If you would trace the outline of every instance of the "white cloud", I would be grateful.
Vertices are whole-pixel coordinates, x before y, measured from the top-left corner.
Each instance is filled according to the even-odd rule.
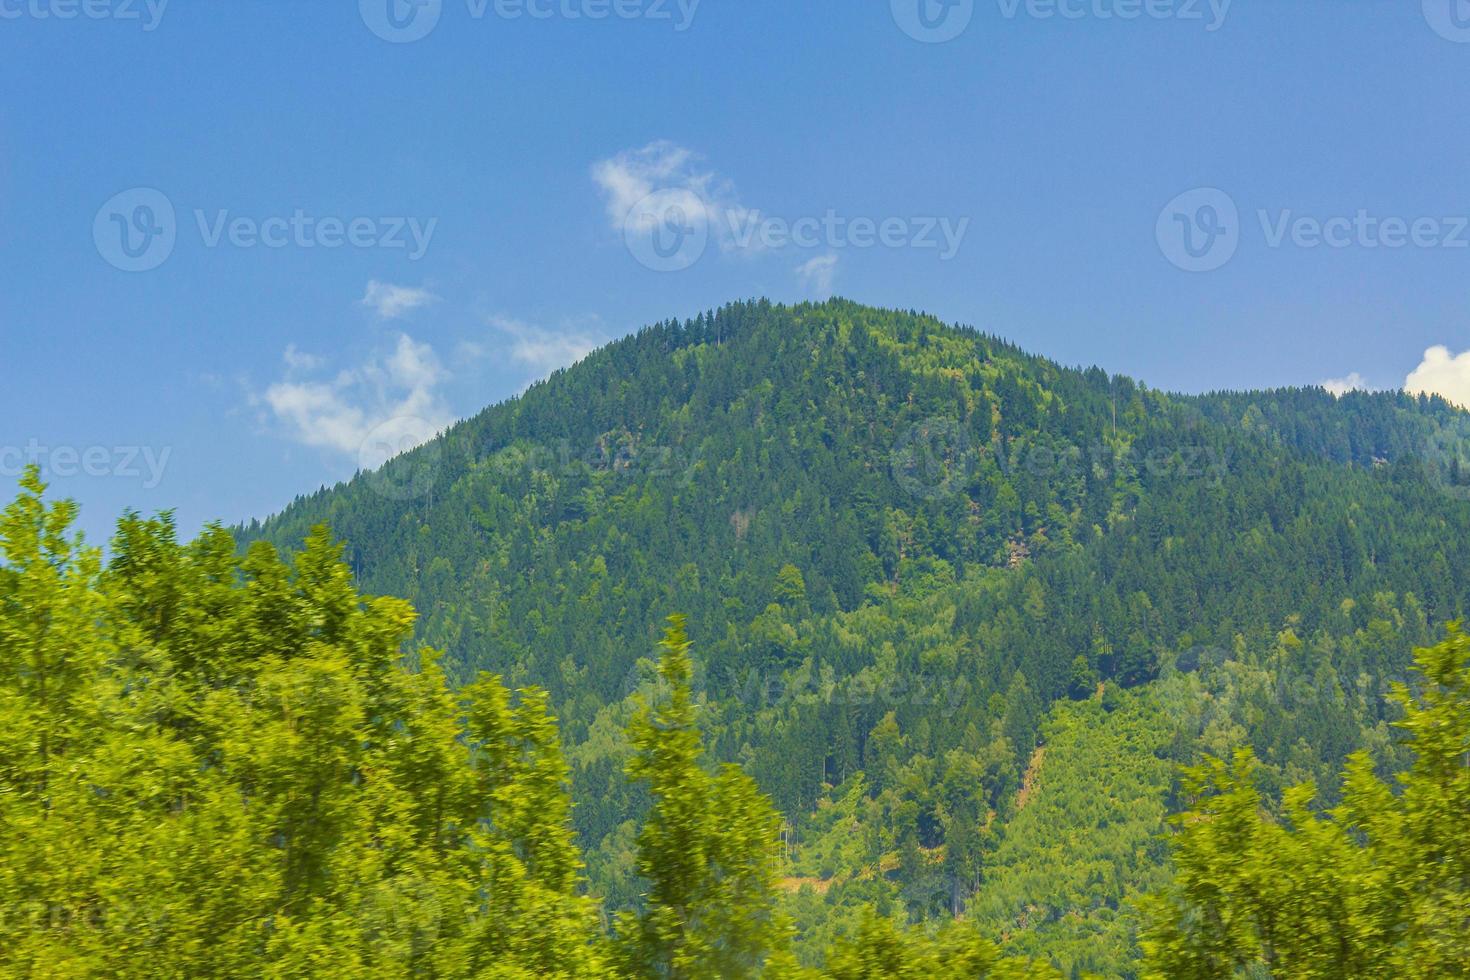
[[[1320,386],[1335,397],[1339,398],[1351,391],[1366,391],[1371,390],[1363,377],[1357,372],[1352,372],[1343,378],[1329,379],[1320,382]]]
[[[713,179],[713,174],[698,174],[691,171],[692,152],[667,141],[657,141],[637,150],[627,150],[593,165],[593,180],[603,189],[609,217],[614,226],[619,226],[637,203],[657,189],[681,187],[701,193]]]
[[[635,150],[626,150],[592,165],[592,177],[604,196],[608,219],[615,230],[627,234],[627,223],[637,214],[666,214],[678,209],[727,251],[736,247],[739,229],[752,227],[756,213],[741,205],[729,180],[703,166],[699,154],[667,140],[659,140]],[[738,246],[749,251],[759,247],[758,242],[743,241]]]
[[[314,370],[322,364],[321,358],[301,351],[293,344],[288,345],[283,357],[289,372]]]
[[[836,273],[839,263],[839,257],[835,252],[810,259],[797,267],[796,271],[804,286],[820,298],[826,299],[831,297]]]
[[[365,293],[360,303],[374,310],[379,317],[386,319],[398,318],[416,309],[436,301],[438,297],[425,289],[384,283],[376,280],[369,280]]]
[[[490,325],[509,340],[508,353],[513,360],[532,369],[538,378],[547,376],[556,370],[572,365],[606,342],[605,338],[595,331],[576,327],[552,330],[507,317],[490,317]],[[479,345],[472,345],[475,353],[490,353]]]
[[[1411,394],[1437,394],[1463,408],[1470,408],[1470,350],[1456,355],[1443,345],[1437,345],[1425,351],[1422,362],[1406,378],[1403,389]]]
[[[431,347],[401,334],[393,350],[356,368],[343,370],[330,379],[308,379],[300,375],[317,371],[323,360],[300,352],[292,345],[285,351],[286,376],[252,399],[253,404],[264,406],[295,442],[356,457],[364,467],[375,467],[391,456],[430,439],[455,419],[436,388],[448,377]],[[380,434],[389,428],[396,434],[390,451]]]

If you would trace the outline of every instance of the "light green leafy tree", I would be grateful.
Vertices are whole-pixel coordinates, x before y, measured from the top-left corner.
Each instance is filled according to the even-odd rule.
[[[337,546],[323,530],[314,531],[291,567],[262,543],[240,558],[230,534],[216,528],[182,546],[169,518],[121,520],[109,564],[70,534],[74,506],[48,502],[34,469],[0,519],[0,975],[47,977],[582,977],[608,974],[595,904],[580,894],[582,867],[570,830],[565,768],[544,694],[523,690],[514,701],[496,678],[483,677],[458,694],[450,690],[431,650],[420,650],[409,670],[403,652],[416,616],[405,601],[359,596]]]
[[[1231,978],[1243,970],[1263,970],[1282,978],[1470,976],[1470,692],[1470,639],[1455,623],[1440,644],[1416,651],[1418,691],[1398,684],[1393,697],[1405,714],[1400,723],[1414,752],[1413,765],[1390,786],[1376,775],[1369,754],[1354,755],[1345,774],[1341,804],[1324,814],[1313,809],[1314,788],[1309,783],[1286,791],[1280,819],[1267,812],[1257,784],[1258,765],[1250,751],[1240,750],[1229,764],[1216,759],[1188,772],[1185,789],[1198,801],[1177,819],[1175,888],[1154,902],[1153,921],[1143,943],[1152,977]]]
[[[762,975],[771,960],[784,961],[788,929],[774,912],[778,819],[769,801],[737,766],[728,766],[712,776],[702,765],[701,737],[691,688],[692,662],[683,617],[672,616],[662,641],[659,675],[666,690],[657,703],[644,704],[628,731],[636,752],[628,767],[629,776],[647,781],[654,802],[638,839],[638,872],[648,882],[644,909],[623,915],[620,930],[626,964],[633,975],[666,978],[745,977]]]

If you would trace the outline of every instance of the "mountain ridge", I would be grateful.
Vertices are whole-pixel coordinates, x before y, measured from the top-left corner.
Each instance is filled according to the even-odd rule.
[[[821,897],[794,896],[795,918],[815,947],[842,919],[802,905],[819,900],[828,911],[871,900],[921,918],[961,907],[989,916],[1007,903],[986,891],[984,868],[1004,835],[1040,832],[1010,823],[1022,772],[1057,705],[1099,689],[1176,706],[1172,761],[1246,737],[1279,776],[1330,777],[1364,743],[1391,755],[1381,694],[1438,622],[1460,616],[1470,595],[1470,511],[1456,478],[1464,414],[1440,401],[1392,393],[1334,397],[1319,389],[1175,396],[1097,368],[1070,369],[972,329],[947,327],[932,318],[838,301],[787,308],[760,301],[647,328],[454,427],[433,443],[236,535],[289,547],[317,523],[329,523],[367,591],[407,597],[419,610],[418,640],[443,651],[446,671],[462,683],[482,669],[549,690],[570,749],[577,822],[595,885],[615,908],[638,901],[624,884],[632,814],[647,804],[622,778],[629,697],[650,684],[644,657],[665,614],[688,614],[713,759],[744,764],[789,820],[796,878],[861,864],[884,872],[847,875]],[[833,838],[838,811],[862,830],[862,856]],[[1115,856],[1117,889],[1134,888],[1152,871]],[[1109,949],[1132,942],[1131,919],[1105,930]],[[1169,793],[1168,785],[1127,785],[1124,795]],[[1072,892],[1054,900],[1093,923]],[[1086,961],[1084,940],[1058,940]],[[1304,699],[1303,690],[1335,692],[1330,701]],[[1005,928],[1042,928],[1027,914]],[[1123,780],[1158,767],[1119,768]],[[946,856],[936,873],[925,851]]]

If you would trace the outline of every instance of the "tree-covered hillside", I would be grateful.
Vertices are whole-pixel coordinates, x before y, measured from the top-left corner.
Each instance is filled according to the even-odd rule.
[[[790,952],[791,929],[776,904],[777,818],[769,801],[737,767],[706,768],[683,621],[672,616],[660,647],[659,680],[628,726],[628,777],[648,787],[652,804],[639,814],[634,882],[641,900],[609,921],[606,907],[586,891],[583,860],[570,827],[566,766],[543,690],[510,691],[492,674],[451,690],[428,648],[403,648],[415,614],[403,600],[358,594],[336,546],[319,530],[290,565],[262,542],[242,556],[219,527],[184,545],[168,519],[122,518],[109,564],[72,534],[73,504],[47,500],[33,468],[15,501],[0,511],[0,976],[131,978],[607,978],[689,980],[765,976],[799,980],[910,975],[937,978],[1055,976],[1049,965],[1004,957],[969,924],[955,923],[934,935],[870,915],[829,950],[823,970],[803,970]]]
[[[322,522],[347,544],[346,559],[361,590],[408,598],[421,613],[416,639],[444,651],[444,671],[459,684],[488,669],[515,687],[544,686],[564,729],[579,835],[593,888],[615,909],[641,905],[630,875],[647,790],[626,778],[634,699],[658,688],[647,656],[665,614],[685,611],[697,654],[692,673],[713,760],[741,763],[779,808],[788,910],[808,962],[868,906],[914,922],[955,916],[1002,924],[1014,948],[1050,954],[1060,967],[1131,973],[1137,922],[1127,897],[1155,880],[1164,851],[1131,821],[1089,829],[1085,855],[1046,843],[1069,835],[1027,813],[1072,820],[1092,768],[1075,748],[1037,753],[1038,746],[1130,714],[1147,733],[1119,733],[1120,742],[1170,764],[1249,741],[1275,787],[1313,777],[1327,789],[1353,750],[1370,747],[1384,767],[1403,761],[1384,694],[1439,622],[1460,616],[1470,593],[1470,512],[1461,464],[1466,415],[1441,402],[1383,393],[1335,399],[1319,389],[1177,397],[1098,369],[1068,370],[995,338],[922,316],[837,302],[792,308],[752,302],[643,330],[352,483],[315,494],[236,537],[292,549]],[[1160,813],[1175,800],[1168,771],[1141,758],[1116,770],[1118,792],[1149,801],[1133,814]],[[1079,864],[1051,869],[1045,894],[1018,896],[1035,855]],[[1022,806],[1028,774],[1041,780],[1036,803]],[[1113,939],[1077,959],[1098,929]]]

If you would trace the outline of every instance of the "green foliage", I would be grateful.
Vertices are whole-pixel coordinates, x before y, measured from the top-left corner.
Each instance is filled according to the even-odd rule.
[[[787,931],[773,912],[777,818],[769,802],[736,766],[728,766],[713,777],[700,766],[700,737],[690,685],[692,667],[683,617],[671,616],[662,642],[659,675],[668,692],[659,704],[646,704],[629,727],[635,753],[627,768],[631,777],[649,782],[653,804],[638,840],[638,872],[649,883],[644,910],[624,915],[621,925],[625,959],[632,975],[661,978],[745,977],[760,976],[772,955],[782,953]]]
[[[644,329],[375,473],[301,500],[275,519],[178,546],[168,518],[123,520],[109,563],[65,540],[68,505],[43,506],[33,476],[7,521],[0,697],[6,895],[47,919],[0,956],[61,956],[59,971],[131,962],[144,941],[164,969],[269,962],[282,971],[464,976],[503,970],[745,971],[789,976],[868,958],[897,942],[916,957],[951,918],[1068,972],[1134,973],[1135,892],[1156,887],[1168,864],[1150,830],[1169,803],[1168,766],[1251,747],[1262,807],[1307,805],[1288,787],[1314,780],[1329,811],[1348,797],[1332,778],[1362,749],[1379,772],[1410,764],[1383,696],[1439,622],[1463,615],[1470,590],[1470,514],[1457,439],[1470,417],[1439,401],[1388,393],[1334,399],[1318,389],[1176,397],[1097,369],[1069,370],[974,330],[839,301],[788,308],[758,301]],[[644,672],[659,610],[686,609],[696,645]],[[67,833],[128,842],[61,867]],[[620,927],[605,941],[588,891]],[[117,926],[118,908],[139,909],[144,928]]]
[[[993,337],[924,316],[837,301],[789,308],[756,301],[645,329],[466,422],[392,467],[304,499],[238,538],[292,547],[323,521],[349,542],[348,562],[367,590],[406,597],[424,613],[416,638],[444,651],[444,671],[462,685],[483,669],[547,691],[568,742],[577,829],[590,854],[592,886],[618,911],[639,902],[622,871],[634,863],[628,817],[647,806],[647,785],[625,780],[627,699],[659,609],[687,610],[701,659],[693,676],[712,760],[742,765],[777,804],[797,849],[806,843],[806,819],[861,771],[880,806],[866,813],[882,860],[913,843],[932,860],[871,873],[872,886],[921,916],[962,905],[974,890],[976,844],[937,784],[953,751],[993,759],[1003,739],[1012,757],[969,808],[1000,821],[1053,701],[1150,684],[1177,654],[1202,646],[1234,654],[1224,721],[1203,735],[1215,752],[1244,736],[1284,780],[1331,775],[1362,745],[1380,742],[1381,702],[1368,692],[1404,669],[1418,626],[1460,615],[1470,591],[1470,508],[1434,465],[1465,416],[1442,403],[1389,393],[1336,399],[1317,389],[1178,397],[1096,369],[1069,370]],[[901,759],[866,738],[890,712],[902,737]],[[1345,691],[1342,704],[1294,705],[1310,690]],[[960,858],[938,857],[953,827]],[[1376,608],[1387,594],[1402,627]],[[930,881],[936,863],[956,887]],[[1277,643],[1288,628],[1302,646]],[[1192,731],[1172,751],[1192,751]]]
[[[1172,764],[1163,756],[1171,740],[1171,724],[1150,690],[1122,692],[1111,711],[1100,701],[1059,704],[1043,727],[1043,745],[1028,776],[1027,805],[1005,825],[1001,841],[984,863],[985,881],[968,910],[986,935],[1008,935],[1007,951],[1046,956],[1067,970],[1110,976],[1128,975],[1137,961],[1134,906],[1142,891],[1165,883],[1163,833]]]
[[[0,520],[0,969],[5,976],[563,978],[608,976],[685,978],[853,976],[880,946],[883,965],[900,955],[910,976],[948,968],[939,976],[1022,975],[977,937],[946,931],[939,942],[878,927],[833,951],[831,972],[804,971],[788,950],[789,931],[775,901],[778,820],[770,802],[737,766],[705,770],[685,622],[673,616],[661,646],[660,686],[628,724],[628,776],[647,784],[651,805],[637,839],[637,874],[646,891],[638,909],[621,914],[616,936],[603,934],[595,900],[582,895],[582,859],[571,829],[568,775],[545,691],[509,689],[487,674],[452,692],[429,648],[402,655],[415,615],[404,601],[360,596],[328,533],[315,529],[290,568],[263,542],[241,557],[219,528],[180,546],[169,518],[121,520],[109,565],[68,535],[74,507],[48,503],[32,470]]]
[[[959,980],[971,978],[990,978],[994,980],[1049,980],[1063,975],[1048,966],[1001,956],[995,946],[982,938],[970,927],[961,923],[950,924],[933,937],[915,931],[903,932],[889,920],[869,915],[864,917],[854,935],[835,947],[825,975],[833,980]]]
[[[1242,969],[1265,969],[1282,978],[1470,975],[1470,821],[1470,639],[1455,624],[1440,644],[1417,651],[1418,691],[1399,685],[1393,697],[1406,716],[1398,723],[1414,749],[1414,763],[1390,785],[1378,777],[1368,754],[1355,754],[1345,774],[1341,804],[1325,813],[1313,809],[1314,786],[1305,783],[1287,790],[1279,816],[1268,812],[1257,785],[1258,764],[1249,750],[1241,749],[1230,764],[1215,758],[1189,771],[1186,789],[1196,803],[1176,819],[1177,887],[1155,903],[1154,920],[1145,942],[1151,973],[1161,977],[1233,977]]]
[[[419,651],[417,671],[404,670],[399,652],[415,618],[405,602],[360,597],[326,533],[314,533],[290,569],[263,543],[240,560],[228,535],[215,528],[187,547],[176,543],[169,520],[122,520],[109,567],[67,534],[74,508],[45,502],[33,471],[0,520],[0,926],[0,973],[13,976],[297,976],[428,977],[587,976],[603,970],[595,907],[578,893],[581,864],[570,830],[563,764],[543,694],[523,691],[517,706],[494,677],[451,695],[430,651]]]

